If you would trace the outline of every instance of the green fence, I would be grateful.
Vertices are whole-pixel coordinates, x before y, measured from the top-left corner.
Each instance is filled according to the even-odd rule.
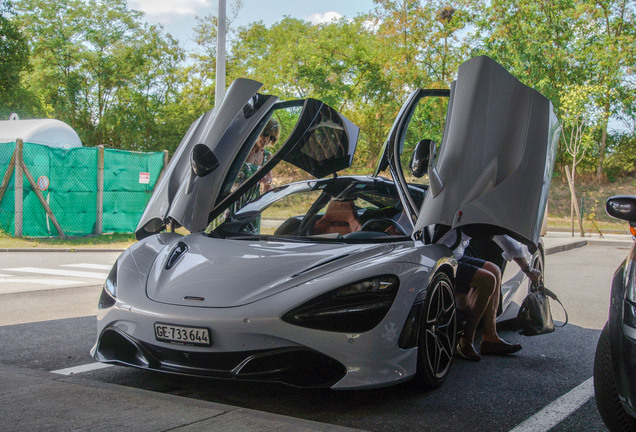
[[[146,153],[107,149],[101,147],[60,149],[17,141],[13,143],[0,143],[0,229],[13,236],[78,236],[108,232],[133,232],[136,227],[165,163],[165,152]],[[22,172],[21,179],[16,182],[17,172]],[[16,191],[22,198],[16,200]]]

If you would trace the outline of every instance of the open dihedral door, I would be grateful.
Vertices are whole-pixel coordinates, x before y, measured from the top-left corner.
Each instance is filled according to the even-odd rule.
[[[137,239],[162,231],[171,220],[192,232],[203,230],[217,213],[255,184],[280,162],[284,160],[317,177],[321,177],[351,166],[359,131],[357,127],[343,116],[322,102],[314,99],[278,102],[278,97],[258,94],[261,83],[240,78],[229,87],[223,102],[220,106],[206,113],[193,123],[177,149],[165,173],[156,187],[137,228]],[[270,118],[278,118],[286,122],[287,131],[284,141],[273,156],[248,178],[237,182],[237,177],[248,155]]]
[[[560,127],[549,100],[536,91],[522,84],[495,61],[484,55],[465,62],[460,66],[457,79],[451,87],[443,134],[437,158],[433,155],[428,165],[429,189],[414,226],[415,233],[430,225],[442,224],[452,228],[461,227],[470,234],[478,232],[490,234],[506,233],[531,246],[538,244],[556,152]],[[393,141],[388,143],[397,151],[413,122],[413,118],[396,126],[399,130],[392,132]],[[418,103],[411,98],[408,103]]]
[[[538,245],[557,148],[560,127],[550,101],[538,92],[522,84],[491,58],[480,56],[465,63],[459,68],[458,78],[451,90],[452,100],[446,121],[446,131],[437,161],[429,167],[429,177],[439,178],[440,184],[432,183],[421,210],[415,230],[433,224],[444,224],[452,227],[489,226],[494,233],[501,232],[507,233],[531,245]]]

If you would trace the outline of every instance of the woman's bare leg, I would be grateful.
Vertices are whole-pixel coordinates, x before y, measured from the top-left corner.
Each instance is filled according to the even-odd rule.
[[[498,266],[491,262],[486,262],[483,267],[483,269],[488,271],[493,274],[496,280],[495,288],[493,293],[489,300],[488,305],[484,313],[484,328],[482,338],[484,340],[497,343],[502,341],[497,332],[496,325],[496,320],[501,294],[501,272]]]
[[[470,282],[470,286],[474,287],[475,291],[473,296],[474,300],[470,308],[467,318],[463,337],[459,340],[463,347],[469,344],[473,344],[478,323],[489,307],[493,294],[496,289],[497,280],[495,275],[482,268],[476,271]]]

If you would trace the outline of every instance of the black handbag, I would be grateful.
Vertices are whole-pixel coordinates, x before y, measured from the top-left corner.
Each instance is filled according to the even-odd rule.
[[[533,284],[530,289],[529,293],[522,303],[516,320],[521,328],[521,334],[527,336],[531,336],[549,333],[554,331],[555,327],[551,312],[549,298],[553,299],[559,303],[565,312],[566,320],[560,327],[566,326],[568,319],[567,311],[555,294],[542,285],[537,286]]]

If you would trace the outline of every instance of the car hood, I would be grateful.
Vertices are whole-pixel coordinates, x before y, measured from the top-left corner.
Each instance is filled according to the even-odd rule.
[[[356,245],[325,243],[302,243],[250,240],[236,240],[211,238],[201,234],[192,234],[185,237],[175,239],[161,250],[150,270],[146,288],[148,297],[156,302],[195,307],[212,307],[221,308],[241,306],[271,296],[323,274],[380,254],[386,254],[394,248],[390,244],[380,245]]]

